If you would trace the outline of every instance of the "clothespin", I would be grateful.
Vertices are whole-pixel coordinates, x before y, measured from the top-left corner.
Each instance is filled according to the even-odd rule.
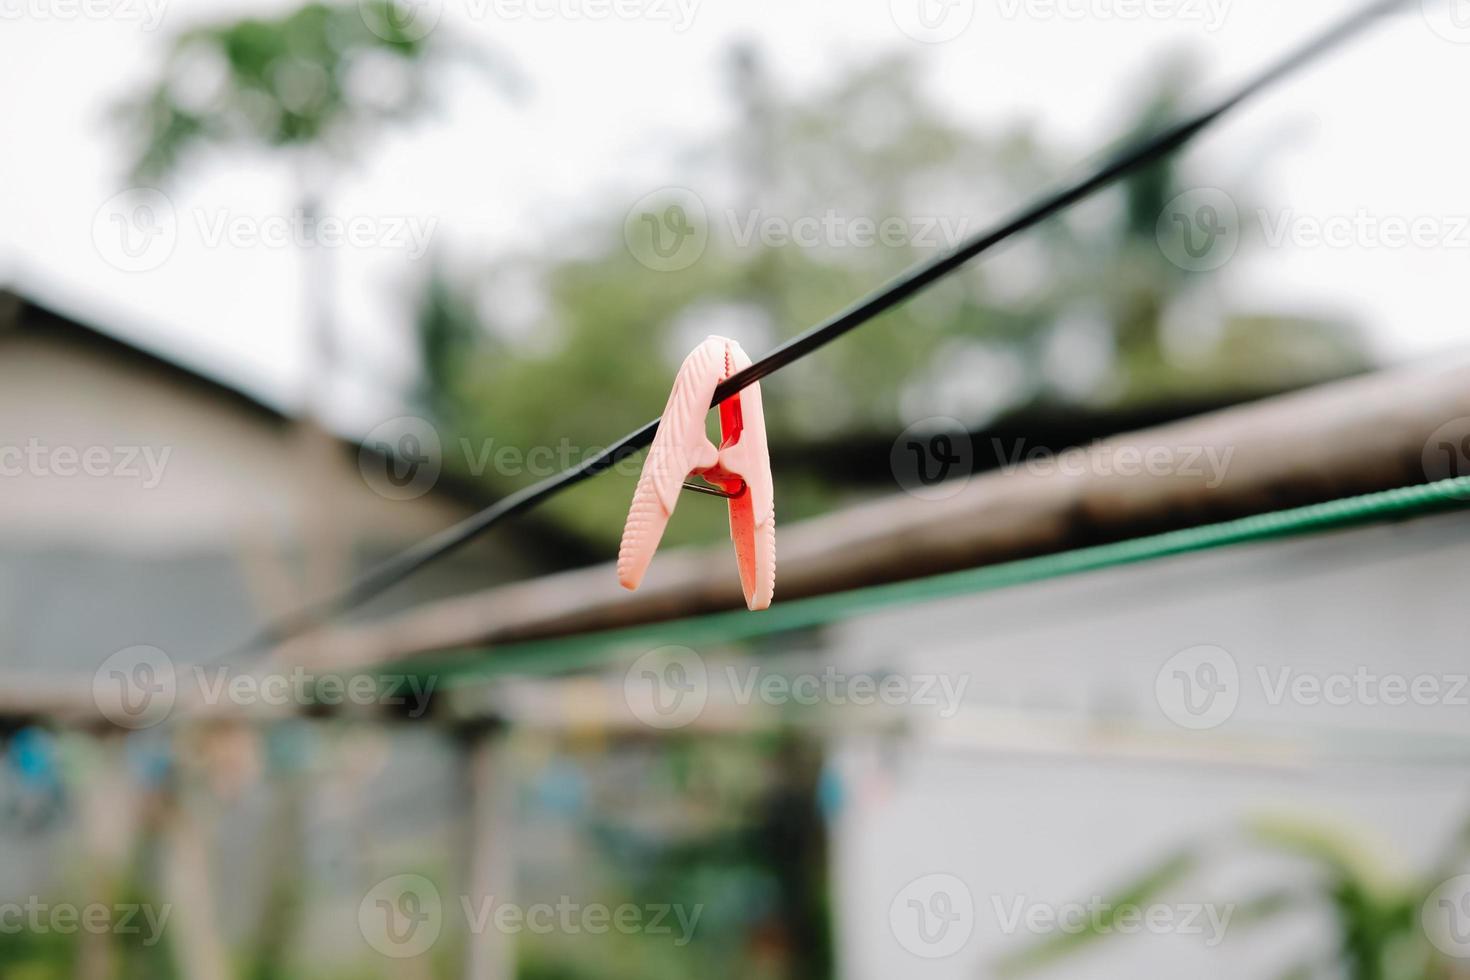
[[[725,497],[729,505],[731,532],[747,608],[758,611],[771,605],[775,573],[775,532],[773,486],[759,385],[753,383],[719,405],[722,445],[717,449],[705,435],[705,419],[717,385],[752,363],[736,341],[712,335],[697,347],[682,363],[640,476],[620,544],[617,567],[620,584],[630,590],[638,588],[683,489]],[[690,474],[700,475],[713,486],[685,483]]]

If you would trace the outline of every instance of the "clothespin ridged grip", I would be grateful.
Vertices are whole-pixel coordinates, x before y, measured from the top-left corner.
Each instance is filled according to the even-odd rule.
[[[705,419],[717,384],[752,364],[749,358],[734,340],[711,335],[687,357],[680,368],[640,476],[620,544],[617,567],[620,584],[631,590],[639,586],[690,474],[698,474],[727,496],[739,575],[748,608],[757,610],[769,607],[774,591],[775,563],[775,533],[773,485],[759,385],[753,383],[719,405],[722,445],[717,449],[705,435]]]

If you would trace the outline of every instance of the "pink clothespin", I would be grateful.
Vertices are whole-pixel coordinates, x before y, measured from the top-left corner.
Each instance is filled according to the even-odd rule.
[[[775,572],[775,533],[773,485],[759,385],[753,383],[719,405],[722,444],[717,450],[706,436],[705,419],[717,385],[752,363],[736,341],[712,335],[699,345],[682,363],[640,476],[619,549],[617,568],[620,583],[631,591],[639,586],[690,474],[701,474],[717,491],[690,485],[686,488],[728,497],[732,538],[745,599],[750,610],[767,609],[773,596]]]

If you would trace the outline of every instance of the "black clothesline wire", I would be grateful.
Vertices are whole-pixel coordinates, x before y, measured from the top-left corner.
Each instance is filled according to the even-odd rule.
[[[1377,0],[1355,11],[1296,48],[1211,107],[1120,150],[1088,174],[1035,201],[995,227],[967,239],[949,251],[916,266],[839,313],[790,340],[716,386],[711,408],[743,389],[886,312],[994,246],[1085,199],[1129,173],[1169,155],[1245,101],[1349,39],[1406,1]],[[284,642],[366,603],[430,564],[449,555],[499,523],[535,507],[556,494],[602,472],[651,444],[660,420],[654,419],[594,456],[562,472],[509,495],[459,523],[428,538],[365,573],[340,593],[290,614],[260,630],[235,653],[244,654]]]

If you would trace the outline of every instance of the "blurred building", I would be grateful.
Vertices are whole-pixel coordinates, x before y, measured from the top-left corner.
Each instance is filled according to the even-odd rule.
[[[0,654],[10,670],[90,670],[116,649],[136,644],[156,645],[181,661],[218,657],[262,622],[342,586],[350,575],[469,515],[487,502],[484,492],[444,479],[399,495],[380,476],[393,462],[375,450],[301,424],[223,380],[13,293],[0,293]],[[467,549],[384,598],[380,610],[548,569],[531,531]]]

